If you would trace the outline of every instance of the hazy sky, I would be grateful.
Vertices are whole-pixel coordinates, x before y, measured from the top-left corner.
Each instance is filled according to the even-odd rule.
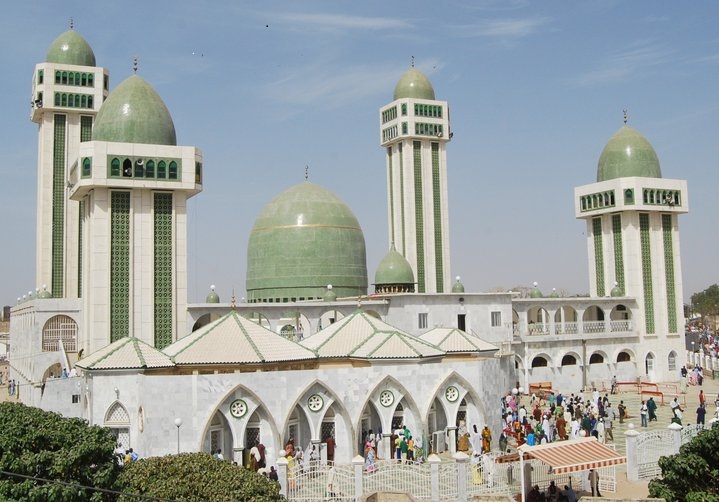
[[[608,138],[622,125],[622,109],[629,109],[629,124],[651,141],[660,159],[663,177],[689,180],[690,214],[679,217],[685,299],[719,280],[717,216],[719,140],[719,4],[714,2],[612,1],[593,2],[453,1],[165,1],[129,0],[110,2],[33,0],[3,4],[0,94],[4,99],[0,155],[0,208],[4,221],[0,252],[0,304],[15,304],[15,298],[35,287],[36,127],[29,119],[33,66],[45,59],[47,49],[74,17],[75,28],[93,47],[98,65],[110,70],[111,89],[132,74],[132,57],[139,56],[139,73],[161,94],[173,116],[179,144],[197,146],[204,152],[204,191],[189,201],[189,238],[190,302],[202,301],[213,283],[224,302],[234,289],[238,298],[245,295],[246,245],[254,220],[271,197],[302,181],[308,164],[311,181],[332,190],[352,208],[365,232],[369,280],[388,248],[385,160],[379,141],[378,108],[391,101],[396,80],[409,68],[411,55],[432,82],[438,99],[449,101],[454,138],[448,146],[452,276],[461,275],[468,292],[538,284],[546,294],[553,288],[575,294],[589,291],[584,222],[574,218],[573,188],[595,181],[597,160]]]

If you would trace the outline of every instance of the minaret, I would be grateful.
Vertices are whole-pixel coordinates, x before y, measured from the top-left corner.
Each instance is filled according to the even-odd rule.
[[[386,152],[388,200],[389,240],[411,265],[417,282],[416,291],[420,293],[437,293],[450,292],[451,286],[447,178],[446,144],[451,139],[448,102],[436,100],[434,90],[427,77],[412,64],[412,68],[401,77],[395,88],[393,101],[380,109],[380,141]]]
[[[653,381],[676,378],[677,370],[672,361],[679,361],[684,349],[683,299],[678,216],[689,211],[689,203],[686,180],[662,179],[659,161],[654,149],[644,137],[626,124],[626,113],[625,124],[607,143],[599,159],[596,183],[575,188],[575,213],[577,218],[586,219],[590,286],[590,296],[623,296],[635,298],[641,315],[632,319],[633,327],[640,337],[636,346],[638,374],[648,374]]]
[[[83,232],[83,301],[84,330],[81,345],[89,353],[124,336],[134,336],[161,349],[186,332],[187,276],[187,199],[202,190],[202,154],[198,148],[178,145],[171,115],[160,97],[148,83],[138,75],[132,75],[113,90],[99,111],[92,134],[92,140],[82,144],[78,156],[78,169],[73,171],[69,181],[71,198],[84,205]]]
[[[76,161],[80,144],[90,140],[94,118],[108,93],[109,73],[96,65],[95,55],[86,40],[73,29],[69,30],[57,37],[48,50],[45,62],[36,65],[32,81],[31,108],[31,120],[38,124],[38,171],[37,202],[36,285],[46,284],[53,297],[76,298],[82,296],[80,271],[82,266],[79,248],[82,231],[82,203],[68,199],[68,182],[72,169],[78,169]]]

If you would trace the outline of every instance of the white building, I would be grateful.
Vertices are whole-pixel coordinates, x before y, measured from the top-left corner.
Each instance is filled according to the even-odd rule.
[[[38,158],[38,289],[12,309],[9,360],[23,402],[113,428],[122,444],[148,456],[177,451],[220,450],[240,461],[257,439],[276,456],[290,437],[303,447],[337,437],[336,461],[347,462],[359,451],[362,438],[369,429],[387,435],[402,423],[436,445],[446,436],[453,450],[458,426],[475,424],[499,431],[498,400],[508,389],[546,382],[565,393],[610,380],[673,379],[681,346],[681,281],[677,215],[688,210],[685,182],[662,179],[651,158],[636,171],[637,156],[645,160],[653,150],[641,136],[626,127],[608,143],[599,164],[599,182],[576,189],[577,217],[588,219],[591,297],[581,298],[544,297],[537,286],[526,299],[516,294],[466,292],[460,280],[450,281],[446,143],[450,140],[448,102],[436,100],[429,80],[413,67],[399,80],[392,103],[380,109],[381,145],[386,148],[390,243],[375,244],[391,249],[376,271],[373,293],[368,293],[364,235],[351,210],[333,193],[308,181],[287,189],[267,204],[255,222],[247,252],[247,303],[222,302],[212,288],[205,302],[187,306],[187,199],[202,190],[202,155],[196,147],[176,146],[174,124],[162,100],[144,79],[134,74],[105,97],[108,72],[96,66],[90,45],[72,30],[60,36],[34,74],[32,119],[41,123]],[[78,113],[72,85],[88,86],[93,106],[80,95]],[[60,134],[61,124],[78,124],[76,133]],[[65,368],[77,368],[78,377],[57,378]],[[61,97],[47,104],[50,93]]]

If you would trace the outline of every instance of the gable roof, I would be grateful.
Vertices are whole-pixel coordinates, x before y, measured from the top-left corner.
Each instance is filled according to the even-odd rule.
[[[423,340],[439,347],[446,352],[450,353],[465,352],[485,352],[498,350],[498,347],[480,338],[474,334],[471,334],[457,328],[436,327],[419,336]]]
[[[444,356],[444,351],[430,343],[419,338],[406,333],[363,311],[358,310],[353,313],[319,332],[303,340],[301,344],[316,351],[321,358],[333,358],[400,359],[433,357]]]
[[[170,358],[157,349],[135,337],[128,336],[120,339],[108,345],[80,360],[76,364],[79,368],[90,370],[133,369],[174,367],[174,364]]]
[[[308,360],[318,359],[314,351],[284,337],[240,315],[235,311],[231,311],[218,319],[162,349],[177,365],[216,364],[263,363]]]

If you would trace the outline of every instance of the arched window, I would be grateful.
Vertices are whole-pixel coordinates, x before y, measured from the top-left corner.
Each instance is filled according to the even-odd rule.
[[[70,317],[63,315],[56,315],[48,320],[43,327],[42,336],[42,348],[43,352],[59,351],[61,341],[66,352],[77,352],[77,336],[78,328],[76,322]]]
[[[94,85],[94,75],[92,74],[88,74],[88,86],[93,87]]]
[[[61,106],[67,106],[68,101],[67,94],[64,94],[64,92],[61,96]]]
[[[145,174],[144,169],[144,163],[143,159],[137,159],[135,162],[134,173],[134,177],[137,178],[143,178]]]
[[[153,160],[150,160],[146,162],[145,176],[147,178],[154,178],[155,176],[155,164]]]
[[[87,107],[89,108],[93,108],[93,96],[88,96],[88,100],[87,103],[88,103]]]
[[[575,365],[577,364],[577,361],[576,357],[570,354],[566,354],[562,359],[561,364],[562,366]]]
[[[533,368],[538,367],[546,367],[548,366],[548,362],[546,358],[541,356],[536,356],[532,361],[531,367]]]
[[[54,106],[60,106],[60,95],[59,93],[55,93],[54,98]]]
[[[74,99],[74,95],[70,94],[68,97],[68,103],[67,103],[69,107],[74,107],[75,105]]]
[[[169,165],[169,169],[168,178],[171,179],[177,179],[178,175],[177,168],[177,164],[175,161],[171,161]]]
[[[631,361],[631,356],[625,351],[623,351],[618,354],[617,358],[617,362],[627,362]]]
[[[648,353],[645,359],[645,369],[647,374],[648,374],[654,370],[654,356],[652,353]]]
[[[132,177],[132,163],[130,159],[125,159],[123,162],[123,171],[122,175],[125,177]]]
[[[111,162],[110,176],[120,176],[120,162],[118,158],[113,158]]]
[[[90,158],[85,158],[83,159],[82,168],[82,177],[89,177],[91,174],[91,165],[92,163]]]
[[[81,85],[83,86],[87,86],[87,74],[83,73],[81,79]]]
[[[159,161],[157,168],[157,178],[160,179],[165,179],[166,177],[166,163],[163,161]]]
[[[671,371],[676,371],[676,362],[677,354],[673,351],[671,351],[668,356],[668,370]]]
[[[60,71],[56,71],[55,74],[55,82],[56,84],[60,84],[61,82],[61,73]]]
[[[633,204],[634,202],[634,198],[633,191],[632,189],[628,189],[624,191],[624,194],[625,204]]]
[[[67,84],[68,82],[68,76],[67,72],[62,72],[62,84]]]
[[[115,435],[117,439],[116,443],[118,443],[123,450],[130,448],[130,434],[129,436],[130,421],[129,414],[124,406],[120,402],[115,402],[108,410],[105,415],[104,426],[110,429]]]
[[[81,98],[81,107],[83,108],[87,108],[87,97],[86,95],[82,95]]]
[[[601,354],[597,353],[595,353],[591,355],[589,363],[592,364],[597,364],[604,363],[604,358]]]

